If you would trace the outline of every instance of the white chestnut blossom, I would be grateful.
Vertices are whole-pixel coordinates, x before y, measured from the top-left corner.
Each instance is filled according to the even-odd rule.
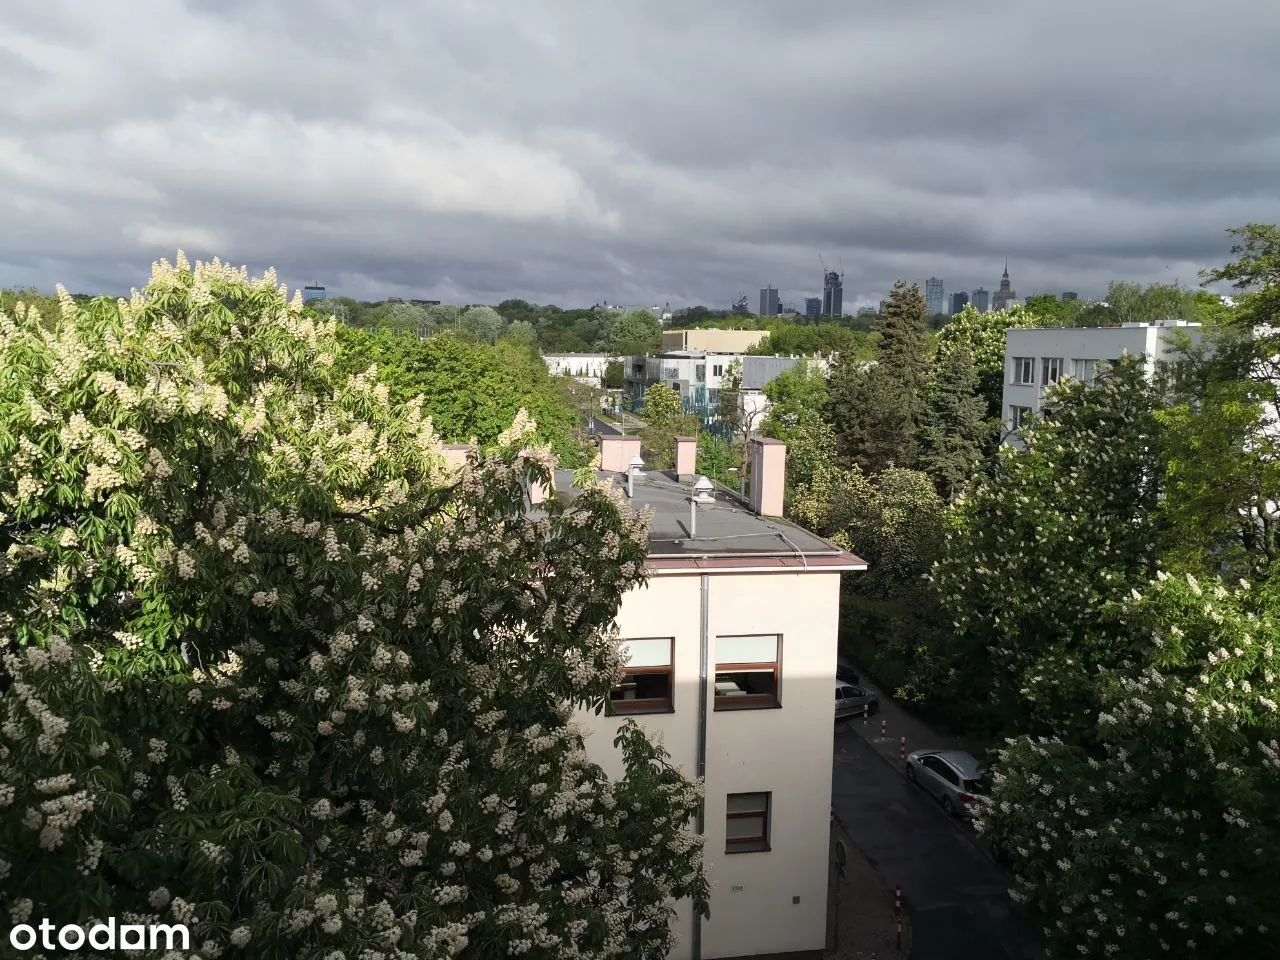
[[[397,403],[375,371],[347,372],[337,325],[286,296],[273,272],[258,278],[219,262],[193,265],[156,263],[150,283],[127,299],[84,306],[60,291],[62,314],[50,328],[25,315],[0,319],[0,423],[14,424],[14,456],[0,457],[0,528],[14,546],[0,561],[0,652],[9,686],[0,697],[0,808],[5,809],[0,887],[13,890],[19,863],[31,890],[87,889],[90,914],[132,923],[189,923],[201,957],[288,956],[311,960],[438,960],[482,944],[495,955],[592,960],[665,956],[674,943],[674,903],[707,899],[699,839],[686,831],[702,794],[633,723],[619,727],[624,775],[615,781],[588,760],[572,709],[607,699],[619,666],[614,618],[621,595],[643,579],[648,526],[616,492],[588,484],[570,506],[552,501],[537,519],[517,507],[551,460],[527,411],[460,470],[450,468],[424,402]],[[53,903],[8,899],[10,920],[58,915]]]

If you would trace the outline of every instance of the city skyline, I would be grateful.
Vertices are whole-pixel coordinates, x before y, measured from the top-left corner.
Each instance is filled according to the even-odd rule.
[[[15,0],[0,9],[0,84],[23,94],[2,98],[0,285],[125,293],[153,258],[222,258],[257,273],[272,265],[291,288],[319,278],[336,294],[490,303],[509,297],[544,303],[720,304],[769,278],[791,299],[815,294],[817,254],[846,265],[844,311],[875,302],[900,276],[995,288],[1004,255],[1016,260],[1017,288],[1101,294],[1109,280],[1197,282],[1198,271],[1229,257],[1228,227],[1280,220],[1280,118],[1269,107],[1280,8],[1229,0],[1214,9],[1228,22],[1249,22],[1241,37],[1204,30],[1202,4],[1170,0],[1155,20],[1142,8],[1106,6],[1104,38],[1092,9],[977,0],[961,9],[932,0],[910,12],[867,2],[744,3],[729,20],[716,9],[666,0],[572,11],[548,1],[476,5],[385,3],[376,17],[349,0],[315,6],[295,0],[89,3],[85,0]],[[949,54],[988,35],[994,22],[1009,39],[998,58],[956,70]],[[1095,68],[1080,71],[1077,50],[1097,52]],[[1162,80],[1176,61],[1178,83]]]

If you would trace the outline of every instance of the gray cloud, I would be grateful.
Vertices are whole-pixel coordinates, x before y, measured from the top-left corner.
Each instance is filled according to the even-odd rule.
[[[772,281],[792,303],[820,286],[819,254],[846,270],[846,306],[878,300],[897,278],[943,277],[949,290],[996,285],[1005,256],[1020,294],[1068,289],[1098,294],[1110,279],[1195,283],[1198,270],[1227,256],[1226,227],[1280,220],[1280,114],[1274,110],[1280,7],[1251,0],[1135,0],[919,2],[894,6],[868,0],[737,0],[731,5],[639,0],[602,4],[560,0],[382,0],[186,0],[7,0],[0,20],[0,284],[121,292],[145,279],[150,260],[176,252],[276,268],[291,285],[315,281],[356,297],[406,295],[465,301],[725,303]]]

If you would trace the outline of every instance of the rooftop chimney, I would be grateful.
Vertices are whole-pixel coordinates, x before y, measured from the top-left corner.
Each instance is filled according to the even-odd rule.
[[[459,470],[466,465],[467,458],[472,449],[469,444],[443,444],[442,449],[442,454],[448,467],[451,472]]]
[[[786,445],[780,441],[770,438],[752,437],[751,442],[751,462],[750,499],[751,509],[761,516],[782,516],[785,485],[785,463]]]
[[[550,483],[536,480],[531,483],[529,489],[529,496],[531,505],[539,505],[554,496],[555,486],[555,478],[556,460],[553,456],[549,465],[550,475]]]
[[[693,482],[696,470],[697,448],[697,441],[695,437],[676,437],[675,442],[676,471],[679,482]]]
[[[641,441],[639,436],[614,435],[599,437],[600,461],[600,470],[624,474],[628,472],[631,458],[640,454]]]

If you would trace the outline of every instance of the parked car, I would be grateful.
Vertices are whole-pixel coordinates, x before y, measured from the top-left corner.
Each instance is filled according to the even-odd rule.
[[[836,675],[836,679],[855,686],[860,684],[860,677],[851,664],[842,659],[838,659]]]
[[[971,818],[977,805],[988,792],[988,781],[979,761],[967,752],[956,750],[921,750],[910,753],[905,760],[907,777],[940,801],[944,810],[950,815]]]
[[[862,687],[839,680],[835,680],[835,716],[836,720],[867,714],[875,714],[878,710],[879,705],[878,696]]]

